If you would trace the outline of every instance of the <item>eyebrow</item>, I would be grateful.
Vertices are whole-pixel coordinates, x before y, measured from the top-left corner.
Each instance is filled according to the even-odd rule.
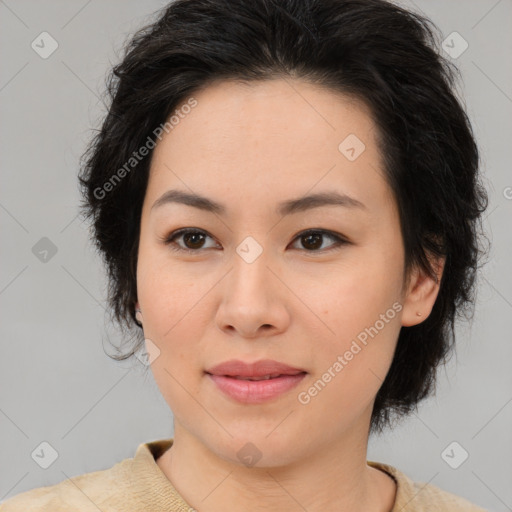
[[[329,206],[338,206],[352,208],[367,209],[363,203],[356,199],[345,194],[341,194],[333,191],[317,193],[295,199],[287,200],[279,203],[276,210],[279,215],[284,216],[320,207]],[[226,214],[226,207],[210,199],[200,195],[179,190],[169,190],[163,194],[160,198],[155,201],[151,208],[153,210],[168,204],[184,204],[205,211],[221,215]]]

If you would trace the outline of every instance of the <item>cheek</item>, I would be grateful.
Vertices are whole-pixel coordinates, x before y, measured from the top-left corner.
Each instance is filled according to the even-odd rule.
[[[338,383],[331,386],[334,400],[338,392],[345,400],[371,398],[378,390],[390,366],[401,325],[400,319],[401,261],[399,255],[394,260],[381,257],[377,258],[375,253],[338,273],[339,280],[326,286],[323,294],[318,296],[324,322],[329,327],[330,335],[318,341],[316,353],[320,363],[317,368],[320,377],[327,372],[334,373],[337,377],[331,380]],[[328,380],[330,375],[325,375],[324,380]]]
[[[198,385],[201,375],[201,369],[198,364],[198,356],[201,352],[201,341],[203,337],[204,325],[201,320],[206,313],[207,302],[201,299],[212,285],[203,285],[182,275],[183,273],[168,270],[152,263],[148,271],[144,273],[144,279],[140,279],[139,298],[144,307],[144,335],[154,343],[159,351],[159,355],[150,366],[156,383],[168,405],[177,414],[190,403],[190,396],[196,396],[200,391]]]
[[[400,300],[401,282],[399,276],[399,271],[395,268],[383,266],[380,262],[372,265],[372,260],[366,260],[366,264],[354,264],[352,268],[338,272],[338,280],[330,279],[323,290],[317,289],[318,306],[323,315],[324,323],[330,327],[332,337],[343,346],[352,339],[356,338],[363,331],[378,322],[378,327],[382,327],[382,320],[387,325],[397,323],[398,305],[393,310],[393,304]]]
[[[316,411],[318,415],[335,430],[358,417],[370,406],[383,382],[391,364],[400,328],[397,311],[400,307],[400,303],[395,303],[395,309],[391,303],[383,310],[382,317],[354,310],[342,316],[347,321],[340,321],[337,325],[339,334],[334,341],[327,343],[325,338],[319,341],[318,348],[315,352],[315,372],[301,390],[299,402]],[[328,411],[328,420],[324,414]]]
[[[190,392],[193,396],[198,392],[197,385],[199,373],[197,366],[197,355],[200,350],[196,341],[202,339],[201,328],[198,318],[204,305],[200,299],[206,290],[179,272],[175,271],[170,272],[167,263],[158,255],[152,257],[149,251],[140,253],[137,275],[138,289],[138,297],[143,309],[144,331],[145,338],[150,340],[156,347],[157,356],[151,364],[151,369],[157,385],[171,409],[180,409],[180,405],[190,399]]]
[[[166,346],[176,340],[178,334],[189,317],[200,304],[201,296],[205,294],[208,279],[199,279],[193,276],[188,268],[178,265],[170,266],[170,257],[159,247],[146,243],[141,240],[137,270],[137,292],[139,301],[143,307],[144,331],[146,336],[164,342]],[[186,325],[189,329],[195,326],[190,324]]]

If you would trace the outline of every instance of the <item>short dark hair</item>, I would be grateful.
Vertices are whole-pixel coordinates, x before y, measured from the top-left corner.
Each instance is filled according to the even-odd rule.
[[[106,263],[109,278],[108,295],[111,314],[124,331],[136,332],[136,342],[125,355],[111,357],[125,360],[142,347],[143,337],[135,321],[134,304],[137,299],[136,273],[141,211],[147,185],[152,151],[131,170],[125,165],[168,119],[174,109],[188,97],[219,80],[255,81],[293,77],[357,98],[368,106],[377,127],[378,144],[385,167],[385,174],[398,206],[405,251],[405,276],[415,265],[434,277],[429,255],[447,257],[438,296],[430,316],[417,326],[401,328],[392,365],[376,397],[370,427],[375,433],[416,408],[418,402],[433,392],[437,367],[448,357],[454,345],[456,316],[474,311],[476,272],[484,252],[479,241],[484,235],[481,226],[488,199],[479,177],[479,154],[470,122],[454,90],[459,69],[436,50],[440,39],[437,28],[428,18],[384,0],[177,0],[169,4],[151,24],[137,32],[126,46],[122,61],[112,69],[108,79],[109,108],[101,128],[88,146],[79,178],[83,198],[81,207],[86,218],[93,220],[93,238]]]

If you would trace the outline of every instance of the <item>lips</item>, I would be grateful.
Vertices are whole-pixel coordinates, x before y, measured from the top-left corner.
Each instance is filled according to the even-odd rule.
[[[259,360],[252,363],[246,363],[240,360],[233,360],[224,362],[205,371],[212,375],[219,375],[243,379],[254,380],[260,380],[264,379],[275,378],[281,375],[297,375],[306,371],[303,369],[294,367],[272,360]]]
[[[259,377],[247,377],[237,376],[233,376],[231,377],[240,380],[260,381],[261,380],[268,380],[272,378],[276,378],[282,375],[283,374],[277,374],[267,375]]]
[[[237,402],[252,404],[261,403],[273,399],[295,387],[307,374],[305,370],[287,365],[273,360],[263,360],[252,363],[248,363],[238,360],[231,360],[212,367],[205,372],[221,392]]]

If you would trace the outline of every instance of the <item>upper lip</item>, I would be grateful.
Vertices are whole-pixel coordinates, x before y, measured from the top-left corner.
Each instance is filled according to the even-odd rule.
[[[218,375],[236,377],[263,377],[271,375],[294,375],[306,372],[303,369],[290,366],[286,364],[273,360],[266,359],[249,363],[239,360],[231,360],[223,362],[205,371],[213,375]]]

